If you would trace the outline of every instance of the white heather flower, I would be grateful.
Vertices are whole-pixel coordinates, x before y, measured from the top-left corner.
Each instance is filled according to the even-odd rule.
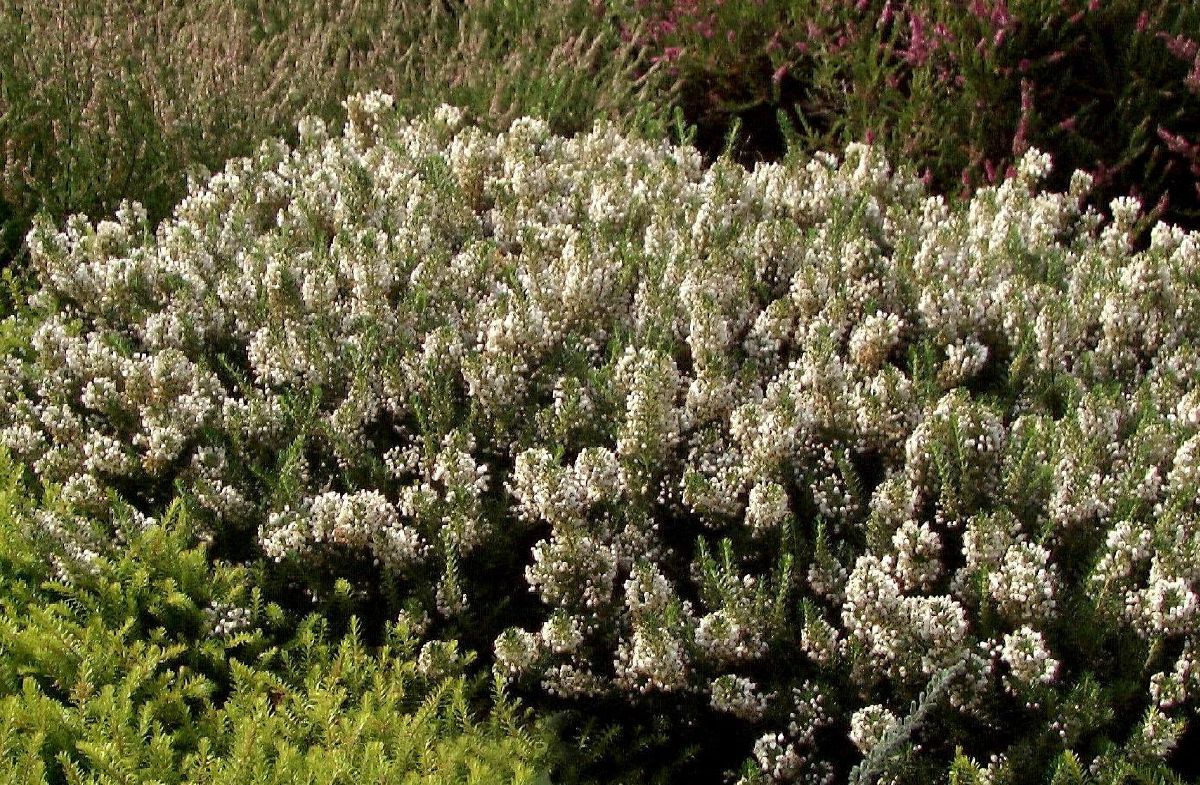
[[[1186,721],[1182,718],[1173,718],[1163,713],[1155,707],[1151,707],[1147,712],[1139,729],[1137,740],[1144,751],[1150,756],[1164,761],[1175,748],[1186,727]]]
[[[248,609],[234,606],[225,603],[215,602],[204,610],[205,620],[212,635],[219,638],[230,638],[253,626],[252,612]]]
[[[670,583],[657,566],[647,562],[639,562],[634,568],[624,585],[625,595],[625,604],[632,616],[636,618],[660,615],[664,613],[674,596]]]
[[[865,756],[882,738],[891,728],[898,724],[899,720],[893,713],[881,705],[869,705],[854,712],[850,721],[850,739]]]
[[[719,609],[700,618],[696,626],[695,637],[696,646],[706,657],[718,662],[733,662],[758,657],[765,653],[766,645],[757,631],[740,622],[726,610]]]
[[[710,688],[711,697],[710,703],[716,710],[733,715],[741,719],[753,722],[761,718],[766,711],[767,699],[757,688],[756,684],[749,678],[727,674],[715,679]]]
[[[542,679],[541,686],[548,694],[563,698],[586,698],[604,694],[605,688],[604,681],[589,669],[572,663],[560,663],[549,668]]]
[[[583,640],[582,626],[578,618],[559,612],[554,614],[543,624],[540,635],[542,641],[547,649],[556,654],[564,654],[574,651]]]
[[[797,748],[787,742],[783,734],[768,733],[757,740],[753,749],[753,755],[761,772],[771,780],[777,782],[792,782],[807,761]]]
[[[1001,659],[1009,668],[1009,679],[1021,688],[1026,688],[1039,684],[1049,684],[1053,682],[1058,671],[1059,661],[1051,657],[1041,633],[1028,626],[1022,626],[1015,631],[1004,635],[1000,655]]]
[[[967,382],[984,368],[990,355],[989,349],[972,336],[956,342],[946,347],[947,358],[939,370],[939,379],[946,388]]]
[[[416,662],[418,674],[432,681],[441,680],[460,671],[464,662],[455,642],[451,641],[432,640],[424,643],[419,650]]]
[[[849,346],[850,355],[856,364],[867,370],[876,370],[899,341],[901,333],[905,325],[902,319],[894,314],[872,314],[864,319],[854,330],[850,337]]]
[[[1150,556],[1153,536],[1151,530],[1138,526],[1135,522],[1126,520],[1118,523],[1107,534],[1101,557],[1094,570],[1093,577],[1099,584],[1126,580],[1139,565],[1145,562]]]
[[[557,535],[539,542],[532,550],[533,563],[526,568],[526,580],[550,606],[584,609],[594,613],[608,606],[614,592],[618,569],[618,557],[612,545],[602,543],[590,536]]]
[[[1121,196],[1113,199],[1110,203],[1110,209],[1112,213],[1114,225],[1127,228],[1135,222],[1141,210],[1140,200],[1135,197],[1127,196]]]
[[[690,663],[682,640],[665,627],[659,626],[651,627],[638,625],[634,631],[631,639],[620,642],[614,662],[618,681],[628,689],[643,693],[655,691],[666,692],[676,692],[682,690],[686,685],[690,670]]]
[[[1200,656],[1197,656],[1197,638],[1191,637],[1185,641],[1183,650],[1176,660],[1172,670],[1155,674],[1151,677],[1150,696],[1160,708],[1169,708],[1183,704],[1200,689]]]
[[[1070,180],[1068,192],[1071,197],[1077,199],[1081,199],[1087,196],[1091,191],[1094,184],[1094,177],[1090,174],[1081,170],[1077,170],[1072,173]]]
[[[810,658],[815,662],[822,665],[830,663],[839,652],[839,634],[837,629],[827,621],[814,615],[810,615],[806,620],[801,637],[801,647]]]
[[[1057,592],[1056,570],[1049,562],[1050,553],[1042,546],[1027,542],[1019,542],[1009,548],[998,569],[988,575],[988,591],[1001,613],[1015,622],[1036,621],[1048,619],[1054,611]]]
[[[1168,491],[1172,493],[1183,493],[1200,488],[1200,432],[1191,437],[1181,445],[1175,454],[1171,469],[1167,478]]]
[[[1025,152],[1017,163],[1018,176],[1033,181],[1044,179],[1052,170],[1052,163],[1050,154],[1031,148]]]
[[[520,676],[532,666],[539,655],[540,643],[538,635],[519,629],[511,628],[506,630],[497,638],[494,648],[496,659],[495,667],[498,672],[509,678]]]
[[[302,511],[286,510],[273,514],[260,534],[260,542],[266,554],[277,561],[305,554],[325,544],[332,544],[368,550],[379,562],[393,569],[401,569],[423,558],[428,549],[417,532],[401,523],[396,508],[377,492],[365,491],[352,494],[326,493],[309,500]]]
[[[582,449],[574,462],[575,480],[590,504],[606,501],[614,501],[620,497],[621,491],[619,462],[614,452],[608,448],[599,447]]]
[[[786,491],[780,484],[773,482],[759,482],[751,488],[746,513],[746,522],[754,536],[762,536],[777,529],[789,517],[789,506]]]
[[[1161,635],[1178,635],[1195,631],[1195,620],[1200,609],[1200,599],[1185,578],[1167,573],[1156,558],[1152,563],[1146,588],[1128,592],[1125,600],[1126,614],[1139,633],[1146,637]]]
[[[909,519],[897,529],[891,542],[896,550],[895,573],[897,578],[905,587],[927,589],[939,578],[942,570],[941,555],[941,537],[931,529],[928,523],[917,524]]]

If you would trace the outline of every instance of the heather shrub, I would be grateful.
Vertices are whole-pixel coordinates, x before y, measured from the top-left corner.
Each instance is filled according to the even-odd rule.
[[[210,564],[207,553],[191,539],[185,504],[176,502],[161,520],[146,522],[127,510],[126,541],[119,557],[93,560],[89,570],[64,584],[48,570],[34,520],[52,513],[54,500],[38,507],[25,501],[17,470],[0,455],[0,780],[17,785],[60,783],[340,783],[354,781],[422,783],[545,783],[546,734],[527,728],[521,713],[498,692],[494,709],[481,718],[475,680],[464,679],[453,657],[419,659],[414,638],[403,626],[393,627],[383,649],[365,647],[353,622],[341,640],[330,640],[327,623],[313,615],[291,631],[279,608],[263,603],[243,568]]]
[[[789,141],[803,152],[839,148],[852,141],[877,140],[927,174],[939,193],[966,193],[980,185],[998,183],[1030,147],[1052,152],[1057,165],[1048,184],[1064,189],[1073,170],[1085,169],[1095,176],[1094,203],[1102,209],[1111,198],[1132,192],[1172,221],[1200,227],[1200,12],[1194,4],[1155,0],[977,0],[955,3],[914,0],[814,0],[800,3],[782,0],[616,0],[605,5],[621,23],[639,26],[625,35],[674,72],[688,119],[699,126],[701,143],[717,148],[738,122],[746,156],[779,156]]]
[[[151,2],[147,0],[1,0],[0,17],[0,267],[16,254],[33,214],[44,209],[60,221],[74,211],[109,217],[124,197],[139,200],[156,222],[184,195],[188,172],[220,167],[227,158],[250,153],[261,138],[294,132],[295,119],[309,113],[340,124],[340,101],[351,92],[386,88],[409,112],[428,109],[448,100],[466,108],[477,121],[505,126],[521,114],[537,113],[563,134],[590,127],[595,117],[624,118],[630,128],[658,131],[670,99],[654,73],[636,75],[640,59],[585,2],[539,3],[487,0],[448,3],[411,0],[219,0]]]
[[[265,595],[282,603],[340,602],[375,625],[398,614],[430,639],[459,639],[539,707],[576,710],[582,740],[627,753],[621,780],[741,776],[745,782],[934,782],[1034,782],[1086,773],[1096,782],[1169,780],[1188,765],[1173,752],[1194,743],[1200,531],[1200,236],[1158,222],[1145,249],[1132,242],[1146,222],[1135,199],[1114,200],[1109,221],[1083,203],[1092,178],[1077,172],[1064,193],[1039,190],[1051,160],[1027,151],[1012,176],[953,207],[873,146],[746,169],[724,157],[706,169],[696,149],[629,139],[607,124],[569,139],[528,118],[492,135],[447,106],[415,121],[402,118],[385,94],[352,97],[342,135],[313,118],[300,123],[298,147],[271,140],[192,190],[157,228],[137,205],[125,204],[113,220],[38,221],[27,240],[41,289],[2,328],[9,337],[0,371],[0,440],[61,502],[39,525],[65,575],[124,552],[109,495],[152,517],[178,487],[193,495],[214,556],[260,564]],[[654,770],[655,747],[680,754],[668,772]],[[584,759],[568,779],[604,770]]]

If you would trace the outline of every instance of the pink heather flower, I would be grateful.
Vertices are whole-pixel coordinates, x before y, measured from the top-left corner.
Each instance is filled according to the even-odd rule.
[[[777,68],[772,75],[772,82],[776,85],[780,84],[783,79],[787,74],[789,69],[787,63]]]
[[[1157,37],[1165,41],[1168,49],[1173,55],[1180,59],[1189,61],[1196,57],[1199,47],[1196,41],[1183,35],[1172,36],[1164,32],[1158,32]]]
[[[925,28],[926,20],[918,14],[911,14],[909,18],[910,34],[910,43],[905,58],[909,63],[920,66],[926,62],[932,49],[927,37]]]
[[[1021,78],[1021,112],[1015,134],[1012,143],[1012,151],[1014,156],[1020,156],[1029,146],[1028,136],[1033,108],[1033,84],[1029,79]]]
[[[1185,155],[1189,157],[1200,155],[1200,143],[1191,143],[1182,135],[1172,133],[1162,126],[1158,126],[1157,130],[1157,134],[1161,140],[1165,143],[1170,151],[1177,154]]]
[[[1012,18],[1006,0],[999,0],[994,7],[991,14],[991,19],[993,26],[1006,29],[1010,27],[1012,23]]]
[[[889,24],[893,16],[892,0],[886,0],[877,23],[877,28],[882,28]]]

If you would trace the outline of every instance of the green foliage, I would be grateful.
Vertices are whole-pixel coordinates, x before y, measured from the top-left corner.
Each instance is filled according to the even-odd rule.
[[[479,684],[460,676],[441,679],[417,662],[414,639],[403,625],[393,626],[382,649],[365,646],[354,621],[341,641],[330,641],[325,620],[312,615],[291,633],[280,609],[262,604],[242,568],[210,564],[205,548],[196,546],[183,502],[132,538],[120,559],[94,561],[91,575],[77,575],[70,585],[54,580],[43,554],[27,530],[37,508],[26,499],[15,467],[0,454],[0,781],[25,785],[60,783],[323,783],[545,783],[546,736],[529,731],[523,714],[495,684],[486,717],[480,717]]]

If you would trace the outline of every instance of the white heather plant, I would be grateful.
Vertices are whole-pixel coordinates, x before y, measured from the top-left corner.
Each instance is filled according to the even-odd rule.
[[[17,336],[0,367],[0,442],[61,495],[61,510],[43,518],[67,575],[121,540],[83,525],[116,490],[150,516],[178,484],[210,510],[213,541],[236,553],[256,531],[258,552],[320,594],[339,577],[445,627],[494,645],[496,669],[529,693],[668,710],[679,739],[718,722],[741,730],[719,740],[747,781],[837,782],[874,750],[858,776],[918,784],[970,770],[989,783],[1039,781],[1056,761],[1116,783],[1129,770],[1160,773],[1200,702],[1200,237],[1158,224],[1146,249],[1133,247],[1137,202],[1114,202],[1112,223],[1078,207],[1089,183],[1078,174],[1068,195],[1036,190],[1051,161],[1031,151],[1012,178],[952,208],[870,146],[750,171],[723,159],[706,168],[695,149],[627,140],[607,126],[571,139],[553,137],[541,121],[522,118],[498,136],[465,126],[451,107],[414,121],[397,117],[386,94],[351,97],[344,134],[332,137],[318,120],[302,121],[298,149],[273,141],[193,189],[168,221],[153,229],[135,204],[94,225],[76,216],[61,231],[41,220],[27,238],[42,288],[3,330]]]

